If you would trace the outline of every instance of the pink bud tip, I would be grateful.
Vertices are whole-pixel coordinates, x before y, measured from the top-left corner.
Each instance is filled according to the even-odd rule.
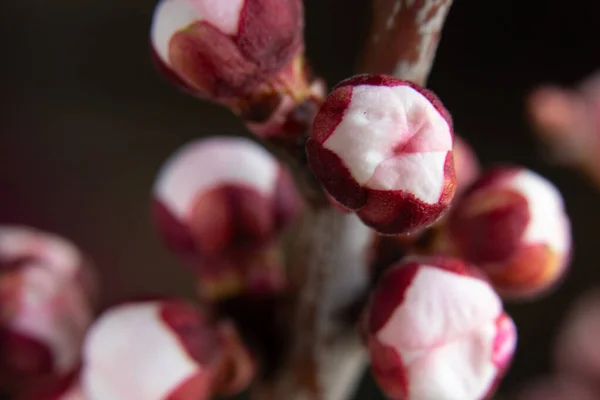
[[[373,293],[367,309],[366,328],[373,373],[382,390],[393,400],[481,400],[490,395],[509,364],[516,345],[516,329],[510,317],[504,313],[501,300],[487,281],[483,280],[473,267],[459,260],[446,258],[414,258],[396,265],[383,275]]]
[[[74,245],[62,238],[30,228],[11,226],[0,226],[0,386],[12,391],[30,387],[52,376],[68,374],[79,365],[80,345],[93,316],[93,282],[88,265],[84,257]]]
[[[571,249],[570,223],[565,211],[561,194],[549,181],[534,172],[521,168],[497,168],[486,173],[457,201],[449,216],[449,237],[460,256],[476,264],[486,272],[496,289],[506,298],[526,298],[538,295],[552,287],[564,273],[568,265]]]
[[[248,139],[223,137],[198,140],[186,145],[168,160],[162,168],[154,186],[154,215],[165,240],[171,250],[191,260],[196,266],[205,259],[226,258],[263,248],[273,242],[299,211],[300,201],[291,176],[269,152]]]
[[[437,97],[429,91],[409,82],[381,75],[359,75],[340,83],[326,99],[315,118],[312,134],[307,144],[308,161],[312,170],[332,197],[343,206],[356,212],[363,222],[382,233],[391,234],[412,232],[433,224],[447,210],[455,192],[455,177],[452,148],[453,138],[451,118]]]
[[[91,328],[84,344],[84,351],[82,375],[82,387],[91,400],[127,400],[136,399],[159,400],[202,400],[211,398],[216,390],[222,388],[224,382],[229,382],[234,375],[228,366],[233,365],[226,344],[232,342],[231,335],[224,339],[218,328],[210,325],[205,315],[191,305],[181,301],[149,301],[124,304],[109,310],[97,320]]]

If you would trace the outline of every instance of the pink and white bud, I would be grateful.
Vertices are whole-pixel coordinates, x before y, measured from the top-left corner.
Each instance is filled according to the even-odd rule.
[[[190,304],[182,301],[171,300],[167,301],[148,301],[125,304],[109,309],[92,326],[84,344],[82,383],[84,391],[91,400],[129,400],[134,399],[157,400],[201,400],[210,398],[225,387],[239,389],[248,384],[253,375],[253,363],[245,349],[235,341],[237,336],[231,334],[230,325],[224,330],[210,323],[204,314]],[[230,355],[231,343],[235,343],[242,351]],[[242,379],[237,381],[241,373]]]
[[[589,379],[591,383],[600,381],[600,350],[597,344],[598,333],[600,332],[600,291],[596,290],[586,294],[578,300],[568,313],[559,332],[555,346],[555,361],[557,369],[563,373]]]
[[[307,144],[307,154],[310,167],[332,197],[343,206],[357,213],[363,222],[381,233],[391,234],[412,232],[433,224],[447,210],[455,192],[455,178],[452,147],[453,139],[451,118],[437,97],[429,91],[409,82],[381,75],[360,75],[341,82],[323,103],[314,122],[312,134]]]
[[[29,387],[52,376],[68,374],[78,367],[80,358],[80,348],[84,335],[93,317],[93,294],[89,293],[91,281],[87,265],[79,251],[70,243],[59,237],[28,228],[0,226],[0,385],[12,390]]]
[[[291,115],[297,106],[320,96],[317,80],[313,82],[303,57],[303,3],[299,0],[160,0],[155,9],[151,30],[151,41],[154,55],[160,69],[179,86],[192,94],[227,105],[249,123],[250,128],[261,136],[270,136],[276,133],[274,127],[282,128],[294,119]]]
[[[365,325],[373,373],[380,387],[392,400],[479,400],[487,398],[493,391],[509,364],[516,345],[516,328],[510,317],[504,312],[501,300],[487,281],[481,278],[477,270],[459,260],[447,258],[415,258],[395,265],[382,276],[373,293],[366,312]]]
[[[512,168],[506,167],[493,169],[484,174],[454,205],[448,219],[448,238],[459,256],[479,266],[489,277],[495,288],[506,298],[525,298],[538,295],[552,287],[564,274],[568,266],[571,250],[570,220],[566,214],[561,194],[553,184],[538,174],[523,168]]]
[[[290,174],[268,151],[248,139],[223,137],[197,140],[185,146],[167,161],[160,172],[154,187],[154,214],[164,239],[171,250],[184,257],[198,269],[213,269],[219,265],[238,265],[237,279],[246,282],[246,277],[256,271],[248,266],[256,264],[256,253],[270,247],[298,213],[301,202]]]
[[[480,173],[480,164],[475,153],[469,144],[461,137],[454,135],[454,146],[453,150],[454,156],[454,161],[456,177],[456,192],[458,193],[462,192],[472,184],[476,180]]]

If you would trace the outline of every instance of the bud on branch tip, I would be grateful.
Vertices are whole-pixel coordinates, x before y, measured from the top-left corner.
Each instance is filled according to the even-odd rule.
[[[451,117],[439,100],[433,93],[413,83],[382,75],[360,75],[341,82],[324,101],[315,119],[312,134],[307,144],[307,153],[310,167],[332,197],[343,206],[356,212],[363,222],[381,233],[391,234],[412,232],[433,224],[447,210],[454,195],[456,183],[452,153],[453,137]]]

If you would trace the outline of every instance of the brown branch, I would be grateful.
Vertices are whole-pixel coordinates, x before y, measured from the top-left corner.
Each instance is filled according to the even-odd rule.
[[[370,33],[368,37],[359,69],[364,72],[388,74],[424,85],[431,70],[445,19],[453,0],[373,0],[372,5],[373,16]]]
[[[367,258],[373,233],[352,214],[344,214],[329,206],[312,207],[305,215],[288,252],[288,266],[292,285],[289,321],[292,327],[291,347],[285,364],[274,381],[258,384],[251,396],[256,400],[345,400],[353,395],[367,361],[366,353],[356,327],[344,318],[344,312],[363,296],[368,288],[369,278]],[[370,38],[367,43],[364,61],[360,69],[365,72],[393,74],[400,78],[424,84],[431,69],[443,24],[452,0],[373,0],[374,14]],[[306,176],[308,171],[302,150],[290,165],[298,170],[296,176]],[[293,143],[292,149],[303,149],[303,143]],[[282,143],[270,142],[279,148]],[[295,153],[286,148],[288,156]]]

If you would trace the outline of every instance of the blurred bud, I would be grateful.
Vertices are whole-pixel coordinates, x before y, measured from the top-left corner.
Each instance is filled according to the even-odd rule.
[[[444,258],[416,258],[397,264],[383,275],[373,293],[365,315],[365,325],[373,372],[380,387],[393,400],[481,400],[490,396],[511,360],[516,344],[516,329],[510,317],[504,313],[501,301],[491,286],[479,276],[475,269],[459,260]]]
[[[534,90],[529,96],[527,106],[530,119],[540,140],[550,147],[553,156],[557,161],[575,166],[595,180],[596,184],[600,184],[600,130],[600,73],[597,72],[584,80],[576,88],[564,88],[552,85],[544,85]]]
[[[469,144],[462,138],[456,135],[455,134],[454,139],[453,155],[454,153],[454,163],[456,175],[456,193],[462,192],[472,184],[476,180],[480,173],[480,165],[475,153]]]
[[[596,290],[586,294],[578,300],[568,313],[559,332],[555,346],[555,360],[558,370],[566,374],[587,378],[592,382],[600,382],[600,349],[597,344],[600,327],[600,291]]]
[[[268,136],[278,132],[272,127],[284,125],[295,108],[310,100],[312,96],[319,96],[318,89],[313,85],[303,58],[303,6],[301,0],[161,0],[156,7],[151,28],[151,40],[154,52],[160,67],[178,84],[191,93],[226,105],[252,125],[257,135]]]
[[[217,287],[235,282],[250,284],[247,280],[259,281],[264,278],[257,275],[261,271],[272,273],[273,258],[268,251],[297,214],[300,207],[300,200],[291,177],[281,164],[263,148],[249,140],[241,138],[211,138],[192,142],[177,152],[163,167],[157,179],[154,189],[154,214],[166,242],[171,250],[184,257],[198,270],[205,270],[207,277],[211,276],[210,284]],[[227,282],[219,283],[212,279],[220,276],[226,278]]]
[[[450,116],[437,98],[430,92],[411,83],[382,75],[361,75],[349,79],[339,84],[323,103],[315,119],[312,134],[307,144],[308,161],[312,170],[332,197],[344,207],[356,212],[363,222],[379,232],[387,234],[409,233],[431,225],[446,211],[454,195],[455,181],[452,151],[453,137]]]
[[[90,400],[129,400],[133,399],[178,400],[199,400],[208,399],[218,392],[233,393],[246,387],[253,376],[254,363],[229,324],[213,326],[202,312],[186,302],[171,300],[167,301],[149,301],[124,304],[108,310],[92,326],[84,344],[84,365],[82,371],[82,386]]]
[[[474,184],[454,205],[449,216],[447,237],[457,254],[483,269],[501,295],[507,298],[526,298],[538,295],[552,287],[564,274],[570,258],[571,248],[570,223],[565,211],[562,196],[553,184],[534,172],[521,168],[506,168],[492,169],[478,179]]]
[[[92,301],[94,296],[89,268],[80,252],[70,243],[59,237],[28,228],[0,226],[0,386],[5,386],[11,391],[29,387],[52,376],[68,374],[79,365],[80,347],[85,333],[93,317]]]
[[[567,377],[549,377],[538,379],[522,388],[517,394],[515,400],[596,400],[600,397],[600,393],[595,392],[591,387],[582,382],[568,378]]]

